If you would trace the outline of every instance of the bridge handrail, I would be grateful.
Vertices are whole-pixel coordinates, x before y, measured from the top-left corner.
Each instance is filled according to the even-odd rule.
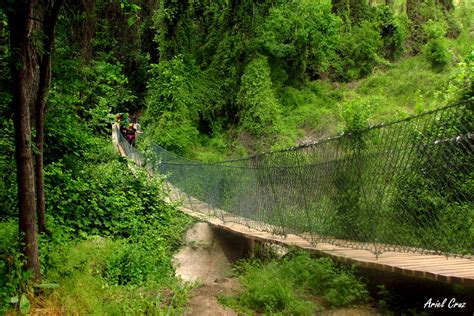
[[[313,243],[324,242],[370,250],[376,254],[393,249],[414,252],[442,253],[446,255],[472,256],[474,249],[474,217],[473,190],[468,185],[473,182],[474,114],[473,104],[468,102],[455,104],[386,124],[382,124],[308,144],[260,154],[245,158],[211,163],[203,163],[178,156],[155,144],[146,158],[126,142],[117,130],[115,137],[124,148],[125,154],[141,164],[145,163],[158,172],[168,175],[168,182],[180,192],[180,196],[204,212],[212,213],[225,219],[239,221],[243,218],[255,228],[281,234],[294,233],[305,237]]]

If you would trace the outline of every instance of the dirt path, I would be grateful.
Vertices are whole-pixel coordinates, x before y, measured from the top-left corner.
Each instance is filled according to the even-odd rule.
[[[188,303],[188,308],[185,315],[222,316],[233,316],[240,315],[231,309],[220,305],[217,299],[219,295],[228,295],[235,294],[238,290],[240,285],[237,279],[233,278],[225,278],[217,281],[212,284],[205,284],[194,290],[191,294],[192,297]]]
[[[214,229],[208,223],[196,223],[186,234],[186,246],[181,249],[173,259],[173,263],[176,269],[176,274],[186,281],[191,282],[197,282],[202,285],[192,291],[186,315],[232,316],[238,314],[228,308],[224,307],[218,303],[217,298],[220,295],[226,295],[235,294],[239,288],[239,282],[231,277],[231,268],[233,263],[247,254],[247,240],[237,237],[226,232]]]
[[[246,239],[212,227],[206,223],[196,223],[186,234],[186,244],[175,256],[173,260],[177,275],[187,282],[198,282],[199,286],[192,290],[185,315],[194,316],[235,316],[240,314],[219,304],[218,299],[219,295],[232,295],[237,294],[241,287],[237,279],[231,276],[231,267],[235,261],[248,255],[249,245]],[[376,311],[368,306],[363,307],[345,308],[321,311],[317,315],[348,316],[366,316],[377,315]]]

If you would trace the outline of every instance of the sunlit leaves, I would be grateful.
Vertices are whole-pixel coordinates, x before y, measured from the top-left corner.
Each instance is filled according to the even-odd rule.
[[[261,56],[252,60],[247,66],[241,80],[241,87],[237,99],[237,104],[239,105],[241,113],[241,123],[243,128],[252,134],[262,136],[274,133],[280,119],[281,110],[273,90],[270,75],[270,68],[266,57]]]
[[[331,13],[331,8],[329,3],[320,3],[313,1],[299,1],[273,7],[261,28],[258,31],[258,42],[267,52],[279,58],[288,58],[293,61],[297,69],[293,70],[301,73],[297,74],[301,77],[308,68],[315,72],[326,69],[331,56],[333,55],[337,41],[337,34],[340,22],[340,19]]]

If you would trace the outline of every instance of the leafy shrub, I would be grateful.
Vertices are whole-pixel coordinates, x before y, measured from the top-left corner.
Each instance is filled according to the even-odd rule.
[[[220,111],[220,102],[219,89],[211,79],[198,69],[193,60],[188,60],[181,54],[170,61],[162,62],[158,65],[152,65],[151,73],[152,77],[148,85],[147,108],[142,120],[148,131],[150,140],[166,148],[179,154],[189,155],[191,150],[195,144],[199,143],[199,125],[209,121],[215,111]]]
[[[383,41],[383,46],[381,50],[382,56],[390,60],[394,60],[400,57],[404,51],[404,44],[405,40],[408,35],[408,24],[409,22],[405,15],[395,15],[389,7],[385,6],[380,6],[375,9],[375,16],[373,19],[378,27],[378,31]]]
[[[257,41],[264,50],[272,56],[276,57],[286,65],[287,72],[291,78],[300,81],[304,79],[307,71],[313,79],[318,77],[320,72],[326,69],[333,54],[337,41],[337,33],[339,26],[340,20],[331,13],[331,7],[329,3],[321,3],[313,1],[298,1],[277,5],[272,7],[261,28],[257,32],[258,34]]]
[[[411,22],[409,29],[409,33],[410,35],[406,43],[406,47],[409,53],[416,54],[420,52],[422,48],[427,42],[429,38],[428,37],[424,29],[424,24],[430,20],[443,23],[444,21],[444,15],[442,11],[441,6],[435,1],[429,0],[431,1],[424,1],[411,6],[410,10],[406,12]]]
[[[331,260],[326,258],[314,259],[307,253],[301,252],[291,253],[280,261],[272,260],[266,263],[259,261],[242,261],[236,266],[236,270],[240,275],[240,279],[244,289],[236,298],[225,298],[224,302],[242,310],[249,309],[256,312],[273,313],[281,312],[287,314],[313,314],[322,308],[314,305],[309,295],[322,296],[330,306],[346,306],[352,304],[357,304],[368,300],[368,292],[364,285],[356,279],[352,271],[343,269],[335,265]]]
[[[171,264],[172,254],[178,250],[182,242],[182,236],[190,223],[190,219],[175,209],[169,207],[167,211],[140,218],[141,221],[140,228],[134,235],[124,240],[117,242],[115,250],[107,259],[107,263],[104,275],[110,283],[122,285],[127,284],[142,284],[148,282],[165,286],[174,273],[174,270]]]
[[[346,306],[352,304],[366,301],[368,297],[368,293],[363,284],[355,278],[351,270],[342,269],[334,264],[334,262],[327,258],[323,258],[316,260],[312,259],[308,254],[301,253],[288,260],[283,262],[282,267],[282,273],[292,275],[297,286],[308,288],[311,293],[317,295],[322,295],[330,306]]]
[[[274,134],[278,128],[281,111],[279,103],[275,96],[272,86],[270,75],[270,68],[266,57],[261,56],[252,60],[247,66],[241,80],[241,87],[237,99],[237,103],[240,109],[240,119],[243,129],[257,136],[268,136]]]
[[[28,279],[31,275],[31,273],[23,271],[23,266],[25,262],[23,255],[19,252],[20,246],[18,231],[18,225],[17,221],[12,220],[0,223],[0,275],[2,276],[0,279],[0,314],[6,313],[11,307],[10,302],[13,297],[18,297],[25,292]]]
[[[369,127],[369,120],[372,114],[373,110],[372,105],[366,101],[356,97],[352,97],[354,98],[346,99],[341,105],[340,115],[344,126],[343,128],[344,132],[354,132]]]
[[[83,166],[83,170],[76,174],[67,169],[60,162],[49,165],[46,169],[46,183],[47,213],[51,214],[58,219],[60,223],[69,227],[81,234],[109,234],[127,236],[134,234],[140,225],[139,221],[145,219],[141,216],[153,215],[160,216],[160,212],[165,212],[168,207],[161,199],[161,185],[160,180],[148,179],[144,173],[131,174],[125,163],[115,160],[105,163],[97,164],[89,167]]]
[[[461,33],[463,28],[462,21],[459,20],[454,14],[450,13],[445,15],[447,26],[446,36],[449,38],[457,38]]]
[[[307,142],[337,133],[337,124],[328,124],[328,121],[335,121],[335,116],[332,111],[336,108],[336,104],[340,99],[340,94],[334,88],[329,81],[324,81],[318,80],[310,83],[304,88],[298,89],[291,87],[285,87],[278,90],[278,98],[281,104],[282,110],[282,121],[278,139],[273,148],[285,148],[293,145],[302,139]]]
[[[447,30],[447,26],[446,22],[436,22],[430,19],[423,27],[429,39],[423,49],[423,52],[428,61],[431,63],[432,67],[436,69],[441,70],[449,63],[450,59],[449,53],[446,42],[444,38]]]
[[[430,39],[424,47],[423,52],[428,61],[429,61],[434,69],[441,70],[449,63],[450,59],[449,53],[444,39],[440,38]]]
[[[267,264],[263,264],[258,261],[251,261],[247,262],[243,261],[238,267],[243,274],[240,279],[244,289],[242,293],[233,300],[229,299],[226,301],[236,309],[242,308],[261,313],[273,313],[282,312],[286,314],[312,314],[316,309],[315,305],[301,297],[295,290],[294,286],[288,279],[281,275],[279,264],[274,261]]]
[[[54,63],[53,73],[57,78],[52,83],[48,100],[48,108],[52,108],[56,111],[66,111],[69,115],[73,115],[74,119],[83,119],[84,127],[86,126],[97,133],[108,136],[109,132],[107,127],[114,117],[109,114],[124,108],[125,104],[134,101],[136,97],[127,89],[128,80],[123,73],[123,65],[117,62],[116,64],[104,61],[92,61],[90,65],[83,65],[80,60],[65,59],[57,58],[60,62]]]
[[[165,247],[166,243],[161,240],[157,243],[158,238],[148,238],[156,234],[159,238],[163,238],[159,228],[151,226],[145,226],[142,231],[147,237],[148,242],[137,242],[123,239],[115,240],[105,237],[94,236],[80,241],[64,241],[59,244],[50,242],[46,250],[44,242],[41,249],[48,252],[43,261],[47,268],[43,275],[46,282],[59,283],[60,287],[50,294],[46,293],[43,298],[47,303],[60,307],[62,311],[73,314],[82,313],[99,315],[108,314],[163,314],[168,310],[181,314],[186,302],[188,287],[180,285],[172,276],[173,272],[170,262],[172,248]],[[128,254],[127,258],[133,262],[122,260],[124,254]],[[182,232],[182,226],[175,226],[178,232]],[[118,285],[117,280],[127,281]],[[145,258],[144,262],[138,261]]]
[[[469,1],[461,1],[458,6],[454,13],[456,19],[461,23],[463,28],[465,29],[469,29],[473,23],[472,19],[473,11],[473,7],[472,3],[469,3]]]
[[[340,81],[348,81],[361,78],[371,73],[373,68],[383,60],[379,55],[379,51],[383,46],[383,42],[381,36],[377,30],[377,26],[374,22],[364,21],[359,26],[355,27],[352,31],[342,34],[340,43],[337,52],[337,57],[333,66],[333,76]]]
[[[0,128],[3,132],[0,138],[0,199],[1,203],[0,210],[0,221],[8,220],[12,216],[18,212],[17,207],[17,194],[16,171],[16,165],[11,161],[15,154],[13,120],[1,117],[0,120]]]

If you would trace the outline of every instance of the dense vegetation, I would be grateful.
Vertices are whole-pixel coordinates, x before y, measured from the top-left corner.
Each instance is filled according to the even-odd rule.
[[[2,132],[0,151],[1,170],[0,253],[0,315],[15,307],[25,314],[30,308],[30,303],[36,308],[65,313],[108,314],[179,312],[186,300],[187,288],[176,281],[171,263],[172,254],[178,249],[184,231],[191,221],[174,207],[163,202],[162,179],[148,177],[143,171],[131,172],[125,160],[119,157],[109,140],[109,127],[116,109],[136,99],[135,89],[132,93],[133,81],[124,74],[124,66],[108,47],[94,48],[94,56],[86,55],[87,47],[81,47],[81,41],[91,44],[90,39],[82,39],[88,33],[69,32],[80,28],[83,12],[74,8],[75,4],[71,3],[64,8],[63,17],[58,25],[52,82],[48,100],[44,154],[45,160],[46,232],[40,236],[40,256],[42,280],[40,284],[32,282],[32,273],[22,271],[26,261],[20,250],[22,241],[18,232],[17,189],[14,164],[15,148],[12,95],[10,89],[2,89],[0,107]],[[2,88],[12,86],[8,70],[9,55],[7,21],[2,12],[1,48]],[[112,43],[108,29],[113,22],[105,15],[94,26],[98,46]],[[103,2],[97,8],[98,12],[125,15],[129,12],[112,2]],[[124,31],[130,30],[125,24]],[[121,22],[113,25],[118,28]]]
[[[262,150],[280,148],[323,137],[343,130],[361,128],[375,122],[386,121],[460,100],[473,101],[473,8],[470,2],[462,0],[456,8],[451,1],[382,1],[306,0],[218,1],[124,0],[43,1],[37,7],[47,7],[53,2],[62,7],[52,36],[45,36],[51,29],[38,29],[27,36],[28,47],[44,60],[52,58],[51,85],[44,92],[46,111],[32,111],[27,145],[32,155],[43,159],[44,185],[46,204],[46,230],[38,237],[42,281],[38,283],[27,268],[24,233],[18,210],[19,195],[14,158],[17,145],[14,120],[19,107],[16,97],[16,50],[12,50],[15,19],[11,18],[15,1],[2,0],[0,11],[0,210],[0,314],[12,308],[27,312],[31,300],[35,307],[52,309],[65,313],[142,313],[181,312],[186,299],[186,288],[174,279],[170,260],[191,220],[163,202],[162,179],[150,179],[144,172],[131,173],[125,160],[118,156],[108,138],[114,112],[143,113],[141,122],[148,134],[140,146],[155,142],[178,154],[207,161],[240,156]],[[251,280],[263,269],[262,277],[272,278],[272,273],[303,266],[322,271],[321,279],[334,273],[329,262],[314,263],[303,255],[279,264],[243,263],[242,281],[247,290],[236,299],[227,299],[227,304],[257,311],[286,311],[303,312],[300,293],[294,293],[294,286],[303,286],[312,293],[324,296],[327,303],[332,304],[332,294],[341,295],[348,304],[366,299],[364,290],[349,272],[335,277],[345,279],[354,287],[352,293],[324,292],[296,274],[288,274],[276,296],[283,293],[290,303],[257,301],[267,293],[251,297]],[[399,193],[409,200],[411,186],[430,187],[436,184],[436,179],[427,178],[406,184]],[[44,148],[37,136],[43,129],[33,120],[46,113],[44,125]],[[457,176],[452,182],[466,196],[471,190]],[[27,17],[37,24],[54,10],[44,10],[44,15]],[[426,195],[422,202],[430,207],[434,202]],[[345,285],[328,281],[324,288]],[[459,207],[468,209],[469,201]]]
[[[102,60],[85,63],[68,56],[67,41],[60,38],[57,43],[57,60],[54,70],[54,79],[50,93],[45,146],[45,180],[47,224],[47,233],[40,237],[40,257],[44,288],[34,288],[35,306],[67,313],[89,313],[93,314],[143,312],[157,313],[184,307],[186,288],[174,281],[171,257],[181,243],[181,236],[190,221],[173,207],[163,202],[162,179],[151,179],[142,171],[131,173],[125,160],[118,156],[108,138],[111,106],[129,100],[131,94],[126,86],[127,80],[120,65],[115,65]],[[22,272],[24,257],[19,253],[18,218],[16,208],[16,183],[14,175],[15,165],[10,162],[14,154],[12,118],[8,114],[1,117],[2,130],[1,163],[2,177],[0,239],[0,313],[16,305],[27,311],[28,303],[23,297],[33,298],[28,280],[31,273]],[[3,102],[2,113],[9,113],[8,102]],[[60,285],[57,290],[48,289]]]
[[[327,307],[341,307],[356,304],[362,304],[368,301],[369,295],[365,285],[353,275],[353,271],[339,267],[328,258],[312,259],[308,253],[291,253],[281,260],[272,260],[262,261],[257,259],[241,261],[234,267],[243,287],[242,291],[235,297],[222,296],[220,299],[224,304],[232,307],[246,314],[265,313],[275,313],[282,312],[283,314],[310,315],[323,310]],[[323,298],[316,303],[314,298],[319,296]]]
[[[366,112],[366,124],[390,120],[447,103],[443,92],[456,67],[470,52],[472,9],[470,4],[462,3],[456,11],[426,0],[413,6],[399,2],[389,5],[369,5],[363,1],[354,1],[347,4],[343,1],[245,1],[241,3],[214,1],[211,6],[199,2],[186,4],[163,1],[155,16],[156,40],[159,51],[159,65],[151,71],[143,119],[149,131],[150,139],[180,154],[206,160],[221,159],[228,155],[237,156],[270,148],[281,148],[333,134],[347,127],[347,112],[359,107]]]

